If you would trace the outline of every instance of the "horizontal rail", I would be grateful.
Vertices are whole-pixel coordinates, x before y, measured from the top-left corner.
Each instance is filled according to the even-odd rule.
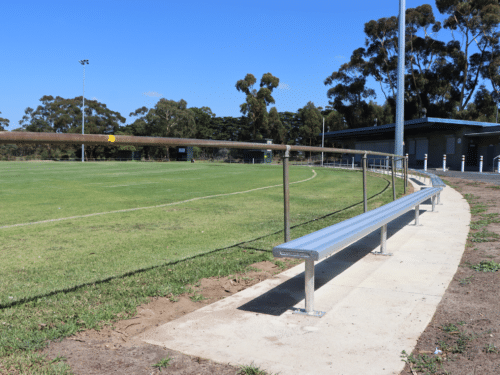
[[[50,133],[32,132],[14,132],[0,131],[0,144],[33,143],[39,144],[43,143],[48,144],[81,144],[90,145],[113,146],[133,145],[136,146],[195,146],[217,148],[260,149],[265,150],[286,151],[287,145],[214,140],[210,140],[179,138],[149,137],[121,135],[112,136],[99,134]],[[378,155],[383,156],[395,156],[392,154],[363,150],[356,150],[335,148],[304,146],[294,145],[290,147],[290,151],[333,152],[333,153]]]

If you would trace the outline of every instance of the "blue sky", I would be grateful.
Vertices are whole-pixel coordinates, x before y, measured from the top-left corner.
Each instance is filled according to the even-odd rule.
[[[278,111],[296,111],[310,101],[323,108],[328,104],[327,91],[331,86],[324,86],[324,80],[348,60],[353,50],[364,46],[364,23],[398,14],[399,4],[397,0],[380,2],[371,0],[334,1],[258,0],[249,1],[221,0],[204,1],[192,0],[176,1],[146,0],[138,1],[108,0],[24,1],[2,2],[0,78],[2,86],[0,94],[0,116],[10,120],[9,131],[17,128],[26,108],[37,108],[43,95],[72,98],[83,94],[83,68],[77,60],[88,59],[90,64],[86,66],[85,98],[98,100],[127,119],[127,125],[134,120],[128,114],[143,106],[152,107],[160,97],[177,101],[184,98],[189,108],[207,106],[218,116],[241,116],[239,107],[245,100],[245,95],[235,89],[236,82],[251,73],[257,78],[256,89],[263,74],[269,72],[280,79],[280,87],[273,92]],[[445,18],[437,10],[433,1],[406,0],[406,7],[411,8],[427,3],[432,5],[437,20]],[[377,92],[376,103],[383,104],[385,99],[377,82],[369,80],[368,85]],[[451,32],[443,29],[437,36],[444,41],[451,40]]]

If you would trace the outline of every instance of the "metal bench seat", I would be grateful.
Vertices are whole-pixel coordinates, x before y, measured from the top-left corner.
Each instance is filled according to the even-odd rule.
[[[446,185],[438,176],[428,172],[424,171],[420,171],[412,169],[409,169],[409,171],[413,171],[413,172],[422,174],[427,176],[431,181],[432,186],[435,187],[446,187]]]
[[[321,317],[325,312],[313,311],[314,277],[314,261],[320,260],[328,256],[350,244],[381,228],[381,249],[380,254],[386,255],[387,224],[415,207],[415,224],[418,225],[419,211],[419,205],[428,199],[432,198],[432,207],[434,212],[436,196],[442,190],[441,186],[424,189],[401,198],[378,208],[304,236],[274,247],[273,252],[274,257],[287,257],[305,259],[305,308],[294,312]]]

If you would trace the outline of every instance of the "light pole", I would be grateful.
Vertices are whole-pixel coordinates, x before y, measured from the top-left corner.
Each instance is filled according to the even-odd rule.
[[[405,0],[399,0],[398,41],[398,54],[397,77],[397,90],[396,113],[395,136],[395,149],[394,153],[397,155],[403,155],[404,122],[404,88],[405,46]],[[397,167],[401,168],[401,160],[397,160]]]
[[[323,126],[322,141],[322,149],[324,146],[324,116],[323,118]],[[322,154],[322,160],[321,164],[323,167],[323,151]]]
[[[84,95],[85,77],[85,64],[89,64],[89,61],[87,60],[79,60],[79,61],[83,66],[83,93],[82,100],[83,98],[82,115],[82,136],[84,133]],[[84,162],[84,144],[82,144],[82,162]]]

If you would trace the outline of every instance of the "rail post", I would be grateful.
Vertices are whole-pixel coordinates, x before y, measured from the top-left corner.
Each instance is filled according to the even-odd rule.
[[[289,243],[290,239],[290,222],[289,213],[290,209],[289,194],[289,166],[288,168],[290,146],[287,145],[283,160],[283,180],[284,202],[284,241]]]
[[[407,186],[406,185],[406,164],[407,160],[406,157],[404,157],[402,167],[403,167],[402,172],[403,182],[404,194],[406,194],[406,190]]]
[[[367,154],[365,153],[362,158],[363,172],[363,196],[364,208],[364,212],[367,212],[367,200],[366,181],[366,168]]]
[[[427,154],[425,154],[424,159],[424,171],[427,171]]]
[[[497,173],[500,173],[500,158],[498,159],[497,168]]]
[[[392,178],[392,183],[393,197],[393,201],[396,200],[395,180],[395,157],[393,156],[392,155],[391,160]]]
[[[446,154],[444,154],[443,157],[443,172],[447,171],[446,170]]]
[[[406,165],[405,171],[406,175],[405,180],[405,186],[407,189],[408,185],[408,173],[409,161],[409,157],[407,152],[406,156],[406,160],[405,167]],[[406,190],[405,191],[406,193]]]
[[[479,173],[482,173],[483,169],[483,157],[481,154],[480,158],[479,171]]]
[[[352,169],[354,169],[354,163],[355,157],[352,157]]]
[[[415,210],[415,226],[419,226],[419,205],[416,205]]]
[[[461,170],[462,174],[464,172],[465,162],[465,155],[462,155]]]

